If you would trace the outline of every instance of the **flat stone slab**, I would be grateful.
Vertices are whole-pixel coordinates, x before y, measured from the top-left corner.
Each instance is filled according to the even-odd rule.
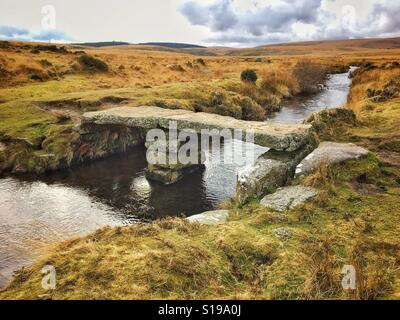
[[[227,210],[218,210],[214,211],[211,211],[205,212],[201,214],[195,215],[187,218],[188,221],[192,223],[197,223],[195,222],[205,225],[217,225],[226,222],[229,216],[229,211]]]
[[[281,212],[285,211],[289,209],[293,209],[298,206],[312,199],[318,195],[318,190],[310,187],[298,186],[291,186],[287,187],[281,188],[274,193],[266,196],[261,200],[260,204],[266,207],[276,211]]]
[[[242,130],[245,140],[245,133],[251,129],[254,133],[254,139],[256,144],[280,151],[295,151],[310,142],[312,126],[307,124],[284,124],[238,120],[230,117],[207,113],[197,113],[185,110],[175,110],[167,109],[151,106],[134,107],[124,106],[96,112],[89,112],[84,114],[82,118],[82,125],[88,124],[107,125],[124,125],[130,127],[136,127],[145,129],[164,128],[169,128],[169,121],[176,121],[178,130],[189,129],[199,133],[204,129],[212,130],[215,129],[220,130],[227,129],[231,131],[236,130]]]
[[[315,170],[320,165],[323,163],[330,165],[344,162],[350,160],[356,160],[365,157],[369,154],[369,151],[363,148],[351,143],[347,144],[330,142],[323,142],[296,167],[296,177],[303,176],[308,174]]]

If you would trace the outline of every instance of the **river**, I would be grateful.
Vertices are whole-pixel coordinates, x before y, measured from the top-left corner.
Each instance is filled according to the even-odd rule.
[[[243,166],[231,164],[216,165],[212,160],[217,154],[210,149],[205,170],[196,173],[172,186],[165,186],[146,180],[145,175],[146,161],[144,148],[138,147],[123,155],[118,155],[86,165],[36,177],[25,176],[19,177],[7,176],[0,180],[0,287],[5,286],[10,279],[14,270],[31,263],[43,245],[57,241],[87,234],[101,227],[125,225],[141,221],[153,220],[159,217],[195,214],[216,208],[217,205],[233,196],[235,192],[237,173]],[[323,91],[315,95],[298,97],[292,100],[279,112],[272,115],[268,121],[296,123],[301,122],[312,113],[328,107],[337,107],[346,103],[351,81],[347,74],[330,75]],[[226,141],[221,152],[236,148],[239,141]],[[255,146],[256,157],[264,153],[268,149]],[[251,146],[245,145],[243,155]]]

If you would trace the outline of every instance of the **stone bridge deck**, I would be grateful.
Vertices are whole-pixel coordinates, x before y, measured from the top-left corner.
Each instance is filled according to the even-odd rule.
[[[127,127],[149,129],[159,128],[168,129],[170,121],[176,121],[178,130],[189,129],[194,130],[199,133],[204,129],[210,130],[215,129],[221,130],[225,129],[234,130],[242,130],[244,133],[251,129],[254,133],[255,143],[261,146],[270,148],[279,151],[286,151],[290,152],[300,149],[311,142],[312,137],[310,125],[293,124],[282,124],[239,120],[229,117],[206,113],[197,113],[185,110],[173,110],[150,106],[134,107],[127,107],[118,107],[101,111],[84,113],[82,121],[83,124],[110,125],[123,125]]]

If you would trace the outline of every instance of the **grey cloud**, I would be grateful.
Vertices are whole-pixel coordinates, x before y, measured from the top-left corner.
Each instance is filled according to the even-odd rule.
[[[318,28],[319,29],[318,38],[325,39],[335,39],[358,38],[389,36],[397,36],[400,32],[400,2],[396,3],[390,0],[384,2],[375,4],[371,13],[367,18],[357,21],[353,27],[344,24],[333,26],[325,25],[323,20],[319,21]]]
[[[210,7],[212,28],[213,31],[225,31],[230,29],[234,27],[238,22],[238,18],[235,13],[232,9],[231,4],[231,0],[221,0]]]
[[[398,35],[400,31],[400,1],[388,0],[376,3],[373,7],[372,13],[367,17],[355,21],[353,25],[346,24],[342,15],[323,10],[322,5],[323,0],[283,0],[277,5],[266,4],[257,6],[256,10],[239,10],[232,0],[216,0],[210,5],[203,5],[193,0],[184,1],[180,11],[192,24],[207,27],[213,35],[204,41],[208,43],[219,44],[237,43],[242,44],[260,44],[293,41],[325,39],[338,39],[372,37],[392,35]],[[293,29],[296,22],[312,25],[315,32],[302,38]]]
[[[220,0],[209,6],[198,5],[195,1],[188,1],[183,4],[180,9],[181,13],[194,25],[209,26],[211,30],[216,31],[225,31],[230,29],[235,26],[238,21],[236,15],[232,9],[231,4],[231,0]]]
[[[205,42],[210,43],[216,43],[231,46],[241,45],[245,46],[252,45],[257,46],[255,45],[270,43],[281,43],[291,41],[293,38],[290,33],[275,33],[261,37],[255,36],[250,36],[248,35],[244,36],[232,34],[222,34],[206,39]]]
[[[382,26],[378,27],[379,32],[387,33],[391,33],[399,31],[400,27],[400,3],[397,1],[387,1],[383,4],[381,3],[375,4],[373,12],[371,17],[373,21],[380,21],[383,17],[385,22]]]
[[[295,0],[297,1],[286,2],[274,7],[270,6],[266,6],[254,12],[245,12],[243,15],[243,26],[245,30],[255,36],[261,35],[266,32],[278,32],[287,31],[294,22],[312,23],[316,21],[321,5],[321,0]]]
[[[235,10],[232,0],[216,0],[212,5],[201,5],[192,0],[184,2],[181,8],[181,12],[192,24],[209,27],[211,31],[220,32],[234,29],[246,32],[254,36],[260,36],[267,31],[272,32],[281,32],[293,23],[299,21],[306,23],[310,23],[315,21],[319,8],[320,10],[322,0],[287,0],[279,5],[267,5],[260,7],[255,11],[239,11]]]

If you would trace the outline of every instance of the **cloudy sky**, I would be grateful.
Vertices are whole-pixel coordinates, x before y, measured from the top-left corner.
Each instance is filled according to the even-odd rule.
[[[35,0],[0,0],[0,39],[7,39],[68,42],[103,41],[125,41],[134,43],[154,41],[181,42],[209,45],[244,47],[281,42],[310,40],[400,36],[400,0],[216,0]]]

